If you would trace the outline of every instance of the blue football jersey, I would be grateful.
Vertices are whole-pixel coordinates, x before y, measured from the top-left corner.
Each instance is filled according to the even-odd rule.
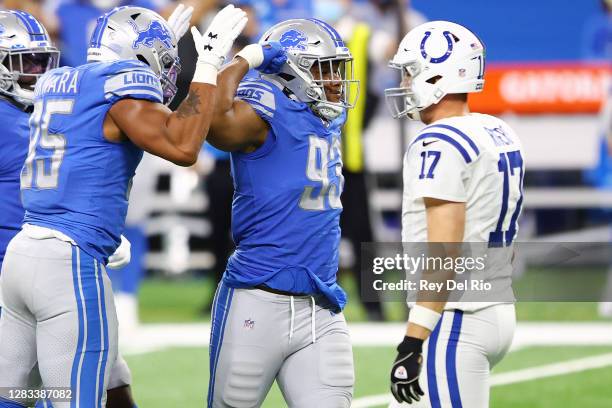
[[[26,211],[24,222],[58,230],[73,239],[81,249],[102,262],[115,251],[120,242],[120,236],[124,228],[131,180],[142,157],[143,151],[130,141],[118,143],[108,142],[103,135],[103,123],[107,113],[113,104],[124,98],[142,99],[161,103],[163,99],[160,81],[146,64],[136,61],[121,61],[109,63],[91,63],[74,68],[66,67],[53,70],[41,77],[35,89],[35,108],[30,121],[30,145],[28,155],[21,176],[21,188],[24,207]]]
[[[340,234],[339,219],[342,208],[340,197],[343,187],[341,151],[341,128],[345,120],[345,115],[328,124],[312,113],[308,105],[288,98],[278,86],[261,78],[250,78],[242,81],[237,92],[237,97],[247,102],[270,127],[265,143],[253,153],[235,152],[231,154],[232,175],[235,189],[232,212],[232,232],[236,247],[235,253],[230,257],[224,280],[231,287],[252,287],[263,284],[275,289],[296,293],[324,294],[336,308],[342,309],[346,302],[346,295],[336,280]]]
[[[20,173],[27,154],[29,141],[29,130],[28,125],[29,113],[0,97],[0,197],[3,197],[0,201],[0,267],[3,260],[8,243],[20,230],[24,216],[24,212],[20,196]]]

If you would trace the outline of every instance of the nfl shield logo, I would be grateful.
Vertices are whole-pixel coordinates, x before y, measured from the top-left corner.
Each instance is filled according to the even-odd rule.
[[[466,73],[466,69],[462,68],[460,69],[459,69],[458,73],[460,77],[465,77]]]
[[[255,321],[254,321],[250,319],[246,319],[244,322],[244,326],[243,327],[247,329],[254,329],[254,327]]]

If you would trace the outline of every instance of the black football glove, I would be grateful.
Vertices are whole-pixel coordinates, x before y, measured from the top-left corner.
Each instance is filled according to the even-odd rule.
[[[393,395],[398,402],[405,402],[410,404],[413,401],[419,401],[424,394],[420,387],[418,380],[421,369],[422,361],[422,350],[423,340],[411,337],[405,336],[403,341],[397,346],[398,355],[392,367],[391,374],[391,391]]]

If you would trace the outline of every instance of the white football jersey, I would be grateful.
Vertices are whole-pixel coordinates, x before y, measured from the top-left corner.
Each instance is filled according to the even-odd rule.
[[[466,221],[463,243],[481,243],[480,248],[510,248],[518,230],[518,222],[523,200],[524,157],[521,142],[514,132],[504,121],[489,115],[473,113],[468,115],[440,120],[423,129],[411,142],[405,155],[403,175],[404,187],[402,209],[402,242],[427,242],[427,227],[424,197],[466,203]],[[487,268],[495,268],[494,273],[498,278],[502,269],[508,283],[512,275],[511,251],[506,250],[490,259]],[[461,305],[448,303],[447,308],[452,309],[475,310],[499,302],[471,304],[462,301]]]

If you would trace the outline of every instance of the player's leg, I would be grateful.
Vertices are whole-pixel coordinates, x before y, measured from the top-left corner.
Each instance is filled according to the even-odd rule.
[[[267,295],[275,296],[259,290],[233,289],[221,282],[218,288],[213,305],[213,311],[210,350],[210,377],[208,395],[208,407],[221,408],[229,407],[236,408],[260,407],[269,390],[280,367],[288,338],[281,335],[288,330],[288,310],[270,300]]]
[[[0,407],[22,407],[21,403],[12,402],[8,400],[16,400],[18,396],[13,393],[17,390],[24,390],[28,388],[30,373],[36,363],[36,320],[29,308],[28,300],[29,298],[27,289],[34,276],[33,269],[37,260],[10,250],[19,244],[20,237],[16,237],[16,242],[9,246],[3,264],[2,274],[0,277],[3,302],[2,312],[0,316],[0,383],[2,387],[0,391]]]
[[[120,353],[110,371],[107,393],[107,399],[106,408],[135,408],[136,406],[132,394],[130,385],[132,381],[132,375],[127,363]]]
[[[39,251],[45,253],[44,270],[37,274],[36,296],[38,297],[36,315],[38,319],[37,334],[37,347],[39,368],[44,387],[70,387],[72,402],[63,400],[52,401],[55,408],[93,408],[105,406],[107,386],[110,368],[117,357],[117,322],[110,280],[101,264],[79,248],[55,239],[42,240]]]
[[[425,394],[419,402],[411,404],[400,404],[394,401],[390,404],[390,408],[408,407],[415,408],[428,408],[434,406],[445,408],[451,408],[459,406],[474,408],[489,408],[490,369],[503,358],[511,344],[515,326],[514,305],[502,304],[489,307],[475,312],[445,311],[439,324],[425,343],[423,355],[423,366],[419,382]]]
[[[305,345],[285,359],[277,378],[279,386],[289,407],[294,408],[349,408],[352,400],[354,381],[354,374],[352,348],[347,326],[343,314],[332,314],[328,309],[317,307],[315,331],[316,341],[312,343],[310,317],[307,312],[305,319],[298,320],[296,316],[297,338],[301,337]]]

